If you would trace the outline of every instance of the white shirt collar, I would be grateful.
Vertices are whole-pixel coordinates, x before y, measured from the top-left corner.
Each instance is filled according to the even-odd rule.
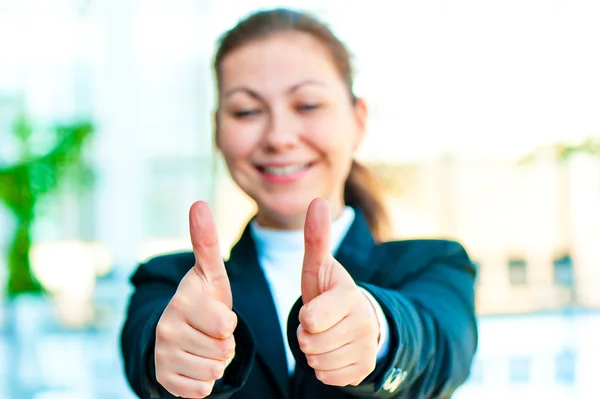
[[[280,230],[259,226],[255,219],[250,222],[250,231],[255,242],[259,257],[267,256],[282,252],[291,252],[295,253],[304,251],[304,235],[303,230]],[[335,253],[353,222],[355,217],[355,210],[351,207],[346,205],[340,217],[333,221],[331,227],[331,252]]]

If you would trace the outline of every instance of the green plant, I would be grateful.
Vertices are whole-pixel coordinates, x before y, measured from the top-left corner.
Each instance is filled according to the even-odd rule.
[[[6,290],[9,297],[13,297],[22,293],[38,293],[43,290],[32,274],[29,258],[29,254],[32,242],[32,231],[36,218],[36,207],[42,198],[56,193],[59,188],[68,181],[78,184],[85,183],[89,178],[89,169],[85,164],[83,157],[85,146],[93,131],[92,124],[86,121],[55,125],[48,132],[36,128],[23,112],[16,119],[11,131],[18,144],[18,161],[8,166],[0,165],[0,199],[12,213],[16,221],[16,228],[7,253],[8,279]],[[40,155],[35,151],[42,139],[54,142],[49,150]]]

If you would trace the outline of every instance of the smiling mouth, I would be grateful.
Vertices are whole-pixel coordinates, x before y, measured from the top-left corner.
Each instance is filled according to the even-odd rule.
[[[309,168],[315,163],[313,161],[308,163],[301,164],[282,166],[258,166],[258,168],[261,172],[277,176],[284,176],[294,174]]]

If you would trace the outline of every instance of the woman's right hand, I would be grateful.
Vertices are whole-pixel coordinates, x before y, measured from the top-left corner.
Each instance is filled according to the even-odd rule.
[[[189,398],[203,398],[211,394],[215,381],[223,376],[227,364],[233,358],[235,351],[233,332],[237,324],[237,316],[232,310],[232,296],[229,281],[221,254],[215,223],[208,205],[200,201],[192,205],[189,216],[190,233],[195,257],[195,264],[181,281],[175,294],[163,313],[156,328],[155,360],[156,380],[174,396]]]

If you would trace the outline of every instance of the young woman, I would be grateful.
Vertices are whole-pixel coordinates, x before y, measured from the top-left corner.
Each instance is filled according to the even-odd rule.
[[[367,107],[353,92],[349,52],[324,24],[308,15],[291,10],[277,9],[254,13],[222,36],[214,62],[219,96],[215,120],[216,143],[225,160],[233,180],[256,202],[258,211],[247,226],[226,263],[221,259],[214,221],[206,202],[197,202],[190,208],[190,233],[194,252],[164,255],[143,263],[132,277],[133,293],[122,335],[122,349],[127,377],[134,391],[142,398],[346,398],[357,397],[448,398],[467,378],[478,338],[474,308],[474,267],[464,249],[457,242],[434,240],[383,241],[383,232],[388,221],[365,169],[352,159],[364,136]]]

